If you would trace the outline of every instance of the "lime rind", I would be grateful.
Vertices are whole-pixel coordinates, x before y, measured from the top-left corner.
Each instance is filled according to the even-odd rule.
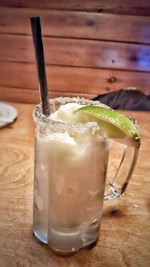
[[[118,139],[120,143],[121,142],[132,146],[139,147],[140,145],[140,140],[141,140],[136,127],[134,123],[126,116],[120,113],[113,110],[98,106],[85,106],[80,108],[75,112],[79,112],[88,116],[91,121],[91,118],[96,120],[100,125],[103,129],[104,133],[110,138],[114,139]]]

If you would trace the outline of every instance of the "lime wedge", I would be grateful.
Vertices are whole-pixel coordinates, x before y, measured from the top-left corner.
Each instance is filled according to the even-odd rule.
[[[133,146],[139,148],[140,144],[140,137],[138,133],[138,131],[134,123],[127,117],[120,113],[108,108],[97,106],[85,106],[76,110],[75,112],[80,112],[80,114],[86,115],[88,121],[95,121],[99,124],[103,131],[106,136],[112,139],[116,139],[116,141],[118,141],[127,145]],[[84,115],[83,117],[83,121],[85,119]],[[82,121],[82,116],[81,119]]]

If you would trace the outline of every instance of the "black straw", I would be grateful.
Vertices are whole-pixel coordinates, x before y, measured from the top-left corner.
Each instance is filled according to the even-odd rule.
[[[42,39],[40,17],[31,17],[31,24],[33,41],[35,52],[37,67],[38,74],[39,86],[40,93],[42,105],[42,110],[44,115],[49,115],[50,113],[49,103],[48,98],[48,94],[47,83],[45,67],[44,54]]]

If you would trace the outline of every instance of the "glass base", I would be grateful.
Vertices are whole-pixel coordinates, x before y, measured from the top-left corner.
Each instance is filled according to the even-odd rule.
[[[54,254],[60,257],[70,257],[76,254],[80,249],[84,249],[89,250],[93,249],[96,245],[98,241],[98,239],[96,240],[87,246],[79,248],[78,250],[73,251],[69,252],[71,251],[67,252],[65,252],[57,250],[54,250],[53,248],[49,248],[54,252]]]
[[[65,251],[58,249],[53,248],[53,247],[48,244],[47,240],[44,235],[39,234],[37,231],[33,230],[33,234],[36,239],[41,243],[48,245],[53,253],[58,256],[63,257],[70,257],[76,254],[80,249],[84,249],[89,250],[95,247],[98,241],[98,238],[90,243],[90,244],[84,246],[84,245],[80,247],[75,249],[75,248],[70,251]]]
[[[32,229],[34,237],[40,242],[46,244],[48,244],[47,239],[46,239],[45,235],[40,234],[40,233],[35,230]]]
[[[98,241],[98,239],[96,239],[96,240],[87,246],[84,247],[84,249],[88,250],[93,249],[96,245]]]

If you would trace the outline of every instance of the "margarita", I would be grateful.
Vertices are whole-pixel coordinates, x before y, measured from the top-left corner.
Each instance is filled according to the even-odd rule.
[[[105,182],[107,169],[109,150],[109,141],[108,137],[117,139],[123,143],[125,143],[135,149],[131,160],[127,158],[131,163],[131,168],[128,167],[131,176],[136,160],[137,155],[136,151],[139,147],[140,141],[136,128],[132,122],[126,117],[119,113],[113,112],[110,108],[98,103],[89,100],[74,98],[57,98],[50,101],[50,107],[51,113],[49,117],[43,116],[39,105],[34,112],[34,119],[37,125],[36,130],[35,153],[35,161],[34,198],[33,231],[36,237],[43,242],[48,244],[54,252],[60,255],[71,255],[83,247],[91,247],[95,245],[98,239],[103,205]],[[127,173],[127,178],[129,181],[129,176]]]

